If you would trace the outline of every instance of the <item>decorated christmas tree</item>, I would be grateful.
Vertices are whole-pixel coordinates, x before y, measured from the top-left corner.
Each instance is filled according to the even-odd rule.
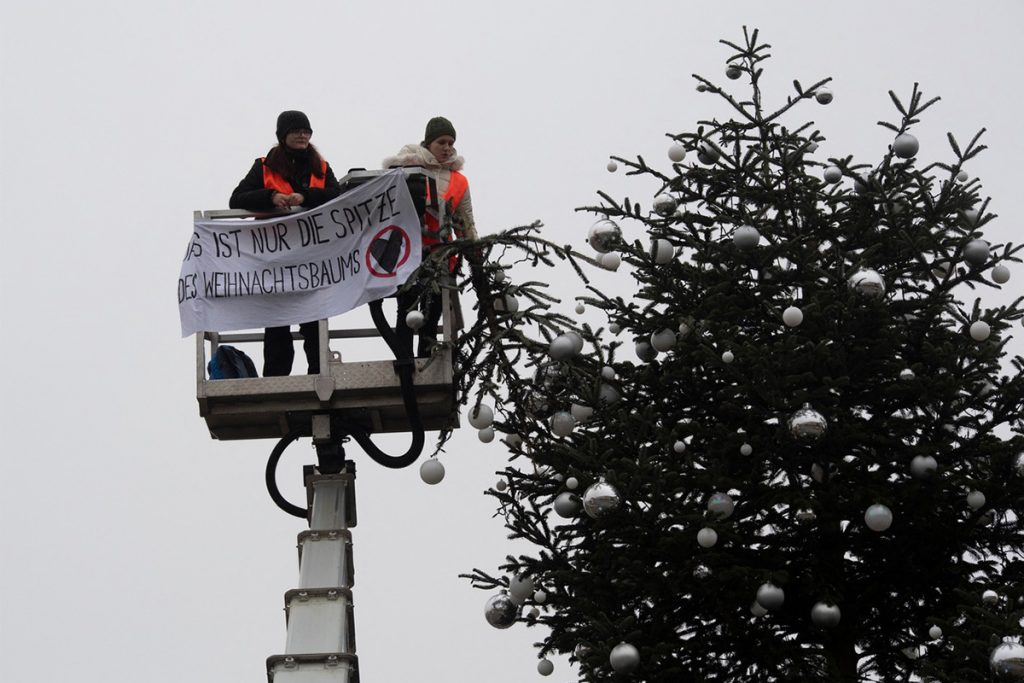
[[[471,422],[485,442],[499,436],[512,456],[492,494],[512,536],[533,551],[508,557],[494,571],[476,570],[469,576],[490,594],[485,617],[499,629],[518,623],[540,627],[540,673],[551,673],[550,653],[569,655],[584,681],[1024,681],[1024,649],[1019,640],[1024,609],[1024,359],[1005,353],[1011,330],[1024,318],[1021,301],[986,307],[986,294],[1006,284],[1020,247],[984,241],[990,204],[965,168],[984,148],[977,137],[923,158],[913,129],[932,104],[915,85],[904,99],[890,92],[895,109],[889,150],[869,163],[814,154],[824,135],[800,120],[807,108],[832,101],[827,79],[801,86],[774,107],[759,86],[769,46],[745,29],[743,43],[726,42],[728,88],[697,76],[698,89],[727,102],[733,115],[669,137],[667,172],[639,157],[609,162],[660,187],[642,202],[600,194],[588,255],[542,241],[533,225],[484,240],[474,282],[482,296],[479,314],[458,345]],[[555,296],[532,267],[529,281],[513,282],[518,263],[572,265],[580,277],[581,304],[608,321],[597,330],[551,310]],[[588,271],[618,269],[624,284],[609,295],[588,284]]]

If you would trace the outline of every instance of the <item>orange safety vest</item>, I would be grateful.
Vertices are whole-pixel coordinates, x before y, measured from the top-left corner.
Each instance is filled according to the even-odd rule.
[[[441,198],[443,202],[451,201],[453,210],[457,209],[468,188],[468,181],[464,175],[456,171],[451,171],[448,188],[443,194]],[[440,230],[438,219],[429,213],[424,216],[424,225],[423,244],[427,246],[438,244],[440,240],[437,234]],[[430,201],[428,184],[427,191],[427,201]]]
[[[272,189],[283,194],[292,194],[294,191],[292,185],[282,176],[268,167],[265,162],[265,157],[260,157],[263,164],[263,180],[265,189]],[[327,163],[321,158],[321,175],[318,177],[311,173],[308,187],[321,189],[325,187],[325,183]]]

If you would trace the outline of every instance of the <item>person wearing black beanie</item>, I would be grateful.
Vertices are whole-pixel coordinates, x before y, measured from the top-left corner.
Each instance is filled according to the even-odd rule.
[[[313,129],[305,113],[295,110],[286,110],[278,116],[275,132],[278,142],[264,157],[257,158],[247,174],[230,195],[229,208],[261,212],[285,211],[293,207],[313,208],[339,196],[341,189],[333,171],[310,141]],[[281,376],[290,374],[294,357],[290,327],[266,328],[264,338],[264,359],[263,376]],[[318,324],[314,321],[300,324],[300,332],[304,339],[304,350],[307,358],[309,374],[319,374]]]

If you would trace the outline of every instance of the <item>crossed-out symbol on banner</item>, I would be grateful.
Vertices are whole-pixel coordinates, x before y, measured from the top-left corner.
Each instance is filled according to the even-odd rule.
[[[390,225],[380,230],[370,242],[370,247],[366,254],[366,264],[370,272],[374,277],[385,278],[395,277],[397,269],[407,261],[411,253],[411,239],[404,229],[396,225]]]

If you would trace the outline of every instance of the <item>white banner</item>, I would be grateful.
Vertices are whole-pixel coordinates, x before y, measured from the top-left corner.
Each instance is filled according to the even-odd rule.
[[[366,182],[332,201],[305,212],[267,219],[196,219],[177,285],[182,337],[205,331],[222,331],[290,325],[335,316],[395,292],[421,263],[421,227],[402,171],[398,169]]]

